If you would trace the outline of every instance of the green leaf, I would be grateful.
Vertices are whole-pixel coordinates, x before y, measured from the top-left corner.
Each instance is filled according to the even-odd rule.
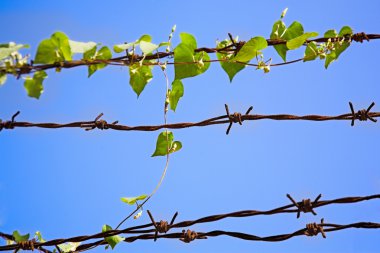
[[[336,30],[332,29],[327,31],[326,31],[324,35],[324,38],[334,38],[338,35],[337,34]]]
[[[253,58],[257,56],[260,52],[258,51],[264,49],[267,47],[267,42],[265,38],[261,37],[254,37],[244,44],[237,54],[233,59],[233,61],[248,62]]]
[[[59,244],[58,246],[61,251],[65,253],[74,252],[80,244],[80,242],[70,242],[63,244]]]
[[[217,57],[220,62],[222,69],[228,74],[230,82],[232,82],[234,76],[240,71],[246,67],[244,64],[230,62],[230,60],[234,57],[234,53],[221,53],[217,52]],[[230,40],[225,40],[219,43],[218,42],[217,48],[223,48],[232,44]]]
[[[270,36],[270,39],[275,39],[273,40],[280,39],[284,39],[283,37],[286,30],[286,28],[285,23],[281,20],[279,20],[275,22],[272,28],[272,32]],[[287,45],[281,44],[277,45],[274,45],[274,47],[277,52],[284,61],[286,61],[286,53],[288,50],[286,46]]]
[[[7,74],[5,73],[0,73],[0,86],[4,84],[6,82],[7,78]]]
[[[147,198],[147,195],[139,195],[141,196],[133,197],[122,197],[121,200],[126,203],[130,205],[132,205],[136,204],[136,201],[139,200],[143,200]]]
[[[96,46],[91,49],[87,51],[83,54],[83,58],[90,61],[93,60],[107,60],[112,58],[112,54],[110,49],[108,47],[104,46],[98,51],[96,51],[97,47]],[[88,67],[88,77],[89,77],[98,70],[103,68],[107,66],[107,64],[103,63],[98,63],[100,64],[90,65]]]
[[[28,94],[28,96],[33,97],[39,99],[40,96],[43,92],[43,81],[47,76],[46,72],[44,71],[37,71],[36,73],[35,71],[33,78],[29,77],[26,77],[24,84],[24,88],[25,88]]]
[[[309,42],[307,46],[305,52],[303,61],[306,62],[306,61],[310,61],[315,60],[315,59],[318,55],[318,51],[316,42]]]
[[[354,34],[353,33],[353,32],[352,28],[348,26],[343,26],[345,27],[342,27],[339,33],[339,36],[350,35]]]
[[[296,21],[294,21],[286,30],[286,31],[283,37],[286,40],[290,40],[297,37],[302,35],[304,32],[304,30],[302,24]]]
[[[180,32],[181,43],[185,44],[186,45],[191,49],[189,50],[195,50],[197,47],[197,43],[195,37],[192,35],[191,34],[182,32],[181,34]]]
[[[182,79],[190,77],[196,76],[205,72],[209,67],[211,62],[203,62],[211,60],[207,53],[203,52],[195,53],[194,55],[194,50],[184,43],[180,43],[174,50],[174,62],[178,64],[175,65],[175,79]]]
[[[42,238],[42,233],[41,235],[40,231],[36,231],[35,234],[36,238],[37,236],[38,242],[42,243],[45,242],[47,241]]]
[[[23,44],[15,44],[14,42],[10,42],[6,44],[0,44],[0,60],[4,59],[8,57],[13,53],[18,51],[19,49],[24,48],[29,48],[29,45]]]
[[[184,94],[184,87],[182,82],[180,81],[182,80],[174,80],[172,83],[172,89],[170,93],[169,98],[170,109],[174,111],[175,111],[179,100]]]
[[[140,63],[133,63],[135,64],[129,66],[130,80],[129,82],[132,88],[138,96],[139,96],[144,89],[147,83],[151,81],[153,77],[152,71],[152,67],[150,66],[144,65],[140,65]]]
[[[84,53],[96,47],[97,43],[93,42],[80,42],[69,40],[69,44],[71,49],[71,51],[73,54],[78,53]]]
[[[142,35],[139,39],[138,42],[144,41],[147,42],[151,42],[152,41],[152,37],[150,35],[144,34],[146,35]]]
[[[152,157],[157,156],[163,156],[167,155],[169,150],[169,154],[177,151],[181,149],[183,147],[182,146],[181,142],[177,141],[173,142],[174,136],[172,132],[168,131],[163,131],[165,132],[160,133],[157,139],[155,152],[152,155]]]
[[[29,240],[30,235],[29,233],[24,235],[22,235],[18,232],[20,231],[15,230],[17,231],[14,231],[12,235],[13,235],[14,238],[17,243],[24,242]]]
[[[113,250],[114,248],[119,242],[124,241],[125,238],[118,235],[113,235],[115,236],[105,237],[105,241],[110,245]],[[102,232],[106,232],[107,231],[112,230],[112,227],[108,225],[103,225],[102,230]]]
[[[55,62],[64,61],[68,61],[72,60],[72,55],[68,37],[62,32],[55,32],[50,39],[46,39],[41,42],[38,47],[36,55],[34,62],[41,64],[50,64]]]
[[[287,48],[291,50],[296,49],[302,46],[306,41],[308,39],[312,37],[318,36],[318,33],[316,32],[309,32],[302,34],[302,35],[290,40],[288,40],[286,44]]]
[[[330,64],[334,61],[337,60],[340,55],[350,46],[350,42],[345,40],[343,41],[338,41],[334,43],[335,50],[331,51],[330,53],[326,55],[325,66],[326,70]],[[339,33],[339,36],[351,35],[353,33],[352,29],[348,26],[343,26]]]
[[[133,42],[124,44],[122,44],[114,45],[113,48],[114,52],[119,53],[120,53],[128,49],[137,44],[138,44],[138,41]]]
[[[141,40],[140,45],[141,51],[146,55],[150,54],[152,52],[158,48],[159,46],[150,42],[142,41]]]

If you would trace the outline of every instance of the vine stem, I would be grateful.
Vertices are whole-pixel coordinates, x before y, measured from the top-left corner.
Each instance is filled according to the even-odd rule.
[[[169,143],[168,132],[168,128],[165,128],[166,135],[167,149],[166,160],[163,172],[162,173],[159,181],[154,189],[146,199],[140,204],[136,207],[136,209],[120,222],[115,229],[116,230],[126,221],[146,204],[150,198],[154,195],[160,187],[166,175],[167,170],[169,166],[170,156],[170,152],[169,154],[170,148]],[[164,69],[160,63],[157,65],[161,66],[166,82],[166,88],[164,110],[164,124],[167,125],[167,121],[168,103],[166,102],[168,97],[169,85],[169,81],[165,68]]]

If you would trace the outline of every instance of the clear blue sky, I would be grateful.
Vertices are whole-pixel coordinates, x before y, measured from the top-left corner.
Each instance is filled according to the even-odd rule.
[[[229,136],[225,135],[226,126],[174,130],[175,138],[183,142],[183,150],[172,155],[169,170],[162,187],[147,205],[157,219],[170,219],[174,212],[179,211],[178,220],[192,219],[208,215],[246,209],[264,210],[287,204],[286,192],[298,200],[323,194],[324,199],[380,193],[379,146],[380,137],[379,124],[358,121],[352,128],[349,121],[333,122],[278,122],[268,121],[243,122],[243,126],[234,125]],[[120,201],[120,197],[149,193],[159,180],[165,161],[165,157],[151,158],[158,132],[83,131],[79,129],[19,129],[0,132],[0,231],[10,233],[16,229],[24,233],[40,231],[46,239],[59,238],[100,232],[103,224],[114,226],[133,209]],[[154,42],[165,41],[173,24],[178,25],[173,43],[178,44],[180,31],[195,34],[199,46],[214,46],[216,40],[226,38],[228,32],[245,40],[258,35],[269,37],[273,22],[277,20],[285,7],[290,7],[285,20],[288,25],[296,19],[303,24],[306,31],[316,31],[322,34],[329,29],[339,29],[345,25],[351,26],[355,32],[380,33],[379,14],[380,4],[376,1],[209,1],[33,1],[5,0],[0,3],[1,42],[30,43],[33,57],[39,42],[56,31],[64,31],[72,40],[100,42],[108,46],[134,40],[143,34],[152,34]],[[223,104],[228,103],[231,111],[245,111],[250,105],[254,106],[253,113],[266,114],[282,113],[335,115],[349,112],[348,102],[352,100],[357,110],[367,107],[372,101],[376,102],[375,111],[380,109],[380,91],[378,77],[379,41],[353,45],[325,71],[322,60],[273,68],[268,75],[249,67],[237,75],[232,84],[218,64],[213,64],[205,74],[184,80],[185,94],[175,113],[169,112],[169,122],[196,121],[225,113]],[[128,83],[128,68],[108,67],[87,79],[87,69],[83,67],[55,73],[51,70],[45,84],[45,92],[38,101],[27,97],[21,80],[10,79],[0,90],[0,118],[8,120],[18,109],[21,113],[17,119],[21,121],[67,122],[93,119],[102,111],[105,119],[131,125],[163,123],[162,107],[166,80],[157,68],[154,72],[154,77],[138,100]],[[377,252],[380,231],[356,229],[330,233],[326,239],[319,237],[300,237],[278,243],[251,242],[225,237],[212,238],[185,244],[177,240],[141,241],[116,246],[115,252],[347,252]],[[319,216],[304,213],[298,221],[294,214],[226,220],[192,227],[198,232],[219,229],[251,233],[261,236],[292,232],[322,218],[328,222],[342,224],[363,221],[379,222],[380,200],[351,205],[323,207],[317,210]],[[264,54],[275,62],[281,61],[273,49],[266,49]],[[130,220],[128,226],[150,222],[145,214],[138,221]],[[288,59],[298,58],[298,53],[290,53]],[[173,77],[173,69],[169,66],[169,76]],[[91,252],[104,252],[102,247]]]

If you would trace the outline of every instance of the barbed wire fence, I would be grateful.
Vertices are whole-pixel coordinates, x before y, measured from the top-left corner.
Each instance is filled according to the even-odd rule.
[[[241,126],[243,121],[250,121],[267,119],[274,120],[297,120],[318,121],[347,120],[351,121],[351,126],[354,126],[355,120],[364,121],[369,120],[373,122],[377,122],[376,118],[380,117],[380,112],[369,112],[375,104],[373,101],[367,109],[362,109],[355,112],[353,105],[350,101],[349,103],[351,112],[344,114],[332,116],[314,115],[307,115],[301,116],[286,114],[265,115],[255,114],[250,114],[253,108],[252,106],[243,114],[237,112],[230,114],[228,105],[225,104],[226,115],[210,118],[199,122],[191,123],[186,122],[182,123],[178,123],[158,125],[132,126],[118,124],[118,120],[110,123],[102,119],[103,113],[99,114],[93,121],[81,121],[61,124],[59,123],[42,123],[20,122],[16,121],[16,117],[21,113],[19,111],[15,113],[9,121],[4,121],[0,120],[0,131],[4,129],[25,128],[35,127],[52,129],[61,128],[82,128],[87,131],[95,129],[107,130],[108,129],[123,131],[154,131],[166,128],[169,129],[180,129],[194,127],[201,127],[222,124],[229,124],[226,133],[228,135],[233,124],[238,122]]]
[[[266,236],[261,236],[240,232],[232,231],[216,230],[205,232],[197,232],[189,229],[192,225],[203,223],[213,223],[226,218],[240,218],[264,215],[268,216],[282,213],[295,214],[298,219],[301,213],[310,213],[317,215],[315,209],[325,206],[337,204],[351,204],[371,200],[380,199],[380,194],[360,197],[347,197],[329,200],[320,200],[323,195],[319,195],[313,200],[307,199],[297,202],[287,193],[287,197],[291,202],[291,204],[264,211],[256,210],[245,210],[223,214],[212,215],[199,218],[195,220],[190,220],[174,223],[178,213],[175,213],[170,222],[164,221],[156,222],[149,210],[148,213],[152,223],[150,223],[118,230],[110,230],[105,232],[89,235],[79,236],[63,239],[54,239],[49,241],[39,242],[34,239],[9,245],[0,246],[0,251],[37,250],[47,253],[52,253],[45,247],[52,247],[59,249],[58,245],[69,242],[74,243],[97,239],[102,239],[97,241],[79,245],[74,252],[79,252],[89,250],[99,246],[108,244],[104,238],[117,235],[132,235],[124,238],[123,241],[130,243],[139,240],[178,239],[186,243],[196,240],[220,236],[227,236],[243,240],[273,242],[277,242],[287,240],[297,236],[314,236],[321,234],[323,238],[327,238],[326,233],[353,228],[372,229],[376,229],[380,228],[380,223],[368,222],[359,222],[348,224],[343,224],[325,223],[323,218],[319,223],[309,223],[303,228],[291,233]],[[0,232],[0,237],[9,240],[15,240],[14,236],[6,233]],[[183,231],[167,233],[175,229],[181,229]]]

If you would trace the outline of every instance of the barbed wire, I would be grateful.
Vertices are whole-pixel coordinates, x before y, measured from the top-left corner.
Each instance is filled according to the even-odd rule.
[[[376,199],[380,199],[380,194],[372,195],[361,197],[347,197],[330,200],[321,200],[321,194],[313,201],[307,198],[297,203],[288,193],[287,195],[291,204],[264,211],[252,210],[245,210],[223,214],[212,215],[193,220],[183,221],[174,223],[178,213],[175,213],[170,223],[166,221],[155,222],[152,214],[148,211],[149,216],[152,222],[144,225],[135,226],[120,230],[111,230],[104,232],[86,236],[79,236],[63,239],[56,239],[44,242],[36,242],[34,239],[22,244],[16,244],[0,246],[0,251],[5,251],[22,249],[26,250],[37,249],[47,253],[52,252],[42,247],[56,246],[68,242],[82,242],[93,239],[103,239],[97,241],[81,245],[75,251],[84,251],[108,243],[102,238],[122,234],[140,234],[136,236],[126,237],[124,241],[131,242],[138,240],[155,240],[159,238],[164,238],[179,239],[185,242],[189,242],[195,239],[205,239],[205,237],[212,237],[224,235],[246,240],[265,241],[273,241],[271,242],[286,240],[298,235],[315,235],[324,232],[330,232],[343,229],[352,228],[380,228],[380,223],[362,222],[345,225],[341,225],[325,223],[315,224],[316,223],[309,224],[304,228],[293,233],[264,237],[238,232],[234,232],[218,230],[207,232],[193,232],[190,230],[174,233],[166,234],[169,230],[177,228],[187,228],[195,224],[215,222],[227,218],[237,218],[250,217],[260,215],[273,215],[283,213],[297,213],[297,219],[301,212],[306,213],[310,212],[316,215],[315,209],[324,206],[335,204],[349,204]],[[7,240],[15,240],[13,236],[0,232],[0,236]]]
[[[101,119],[103,113],[99,114],[93,121],[81,121],[61,124],[57,123],[42,123],[20,122],[15,120],[19,113],[19,111],[13,115],[11,120],[5,121],[0,120],[0,130],[7,129],[35,127],[52,129],[61,128],[83,128],[87,131],[95,129],[107,130],[108,129],[124,131],[156,131],[162,129],[178,129],[194,127],[200,127],[221,124],[229,124],[225,134],[229,134],[231,128],[234,123],[239,123],[241,126],[243,121],[260,120],[266,119],[277,120],[298,120],[319,121],[342,120],[351,120],[351,126],[354,126],[355,120],[364,121],[369,120],[373,122],[378,122],[375,118],[380,117],[380,112],[369,112],[375,104],[374,101],[367,109],[363,109],[355,112],[352,103],[349,102],[351,113],[348,113],[334,116],[312,115],[307,115],[301,116],[286,114],[265,115],[255,114],[250,114],[253,108],[252,106],[243,114],[236,112],[231,115],[227,104],[225,105],[226,115],[219,116],[207,119],[199,122],[191,123],[186,122],[182,123],[177,123],[158,125],[131,126],[118,124],[118,120],[110,124],[106,121]]]
[[[158,60],[164,58],[173,56],[175,52],[172,51],[168,52],[158,52],[147,56],[135,54],[131,55],[127,55],[106,60],[98,59],[89,61],[87,60],[77,60],[58,62],[50,64],[44,64],[34,65],[33,60],[30,64],[26,64],[15,68],[16,75],[19,77],[24,74],[28,74],[37,71],[60,68],[72,68],[80,66],[87,66],[99,64],[104,64],[122,66],[128,66],[136,62],[143,60]],[[343,39],[345,40],[358,42],[362,43],[365,39],[367,41],[380,39],[380,34],[367,34],[363,32],[355,33],[355,34],[338,37],[328,37],[318,38],[311,40],[306,40],[305,45],[308,43],[313,42],[321,43],[330,41],[335,42]],[[218,53],[216,52],[225,53],[237,53],[246,42],[244,40],[221,48],[213,48],[203,47],[195,49],[194,52]],[[287,40],[275,39],[267,39],[268,46],[273,46],[287,43]],[[271,66],[279,66],[294,63],[303,60],[302,58],[295,60],[281,63],[271,64]],[[174,62],[170,62],[167,64],[197,64],[197,62],[184,62],[178,63]],[[243,62],[235,62],[240,64],[257,67],[257,64],[251,64]],[[161,63],[146,62],[142,65],[158,65]],[[7,73],[6,68],[4,67],[0,67],[0,72]],[[213,60],[209,61],[203,61],[206,62],[210,62],[223,61],[225,60]]]

